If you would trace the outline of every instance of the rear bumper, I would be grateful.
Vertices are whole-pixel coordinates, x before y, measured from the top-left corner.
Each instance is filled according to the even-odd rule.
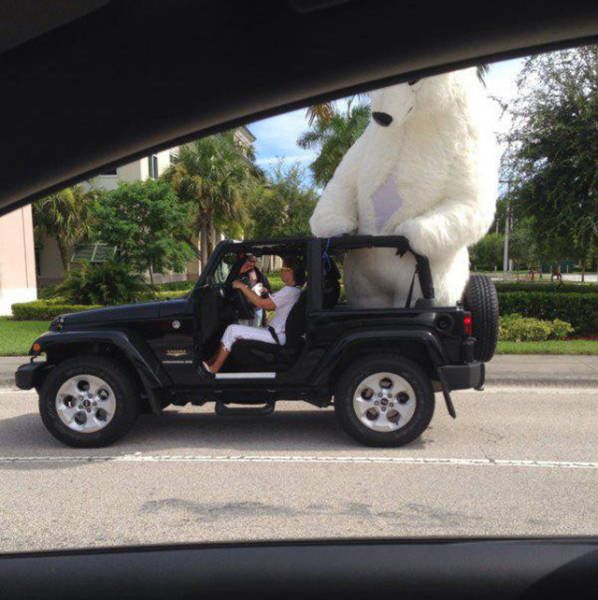
[[[15,385],[21,389],[28,390],[34,388],[41,380],[40,376],[43,370],[47,366],[45,362],[32,362],[19,366],[15,374]]]
[[[454,390],[476,388],[482,388],[485,378],[485,364],[482,362],[473,362],[460,365],[449,365],[438,367],[440,378],[449,388],[449,390]]]

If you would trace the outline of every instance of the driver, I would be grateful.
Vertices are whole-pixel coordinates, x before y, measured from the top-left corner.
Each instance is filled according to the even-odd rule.
[[[284,345],[286,341],[285,328],[287,318],[292,308],[299,299],[301,291],[300,287],[305,283],[305,272],[302,266],[292,259],[286,258],[283,263],[280,274],[282,280],[285,285],[281,290],[264,299],[252,291],[250,287],[239,279],[232,281],[232,287],[239,290],[253,305],[259,308],[276,311],[269,327],[254,327],[237,324],[229,325],[224,332],[219,349],[213,359],[202,364],[205,371],[213,374],[219,372],[230,353],[236,340],[245,339],[260,341],[268,343]]]

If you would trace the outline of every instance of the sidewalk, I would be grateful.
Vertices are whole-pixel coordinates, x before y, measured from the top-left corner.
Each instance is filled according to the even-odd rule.
[[[26,356],[22,356],[18,357],[0,357],[0,388],[16,388],[14,381],[14,373],[19,365],[29,362],[30,357]]]
[[[572,355],[497,355],[486,366],[486,385],[548,386],[577,387],[596,387],[598,392],[598,356]]]
[[[486,385],[548,386],[577,387],[596,387],[598,392],[598,356],[566,356],[544,355],[497,355],[486,367]],[[29,357],[0,357],[0,388],[14,387],[14,372],[19,365],[28,362]]]

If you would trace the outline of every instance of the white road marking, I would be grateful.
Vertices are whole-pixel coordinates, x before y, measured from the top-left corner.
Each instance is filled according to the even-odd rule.
[[[598,461],[568,461],[546,460],[512,459],[411,457],[373,456],[329,456],[271,455],[153,455],[133,454],[117,456],[86,455],[66,456],[10,456],[0,457],[0,464],[37,463],[104,463],[108,462],[129,463],[281,463],[290,464],[294,463],[377,464],[406,465],[499,467],[562,469],[598,469]]]

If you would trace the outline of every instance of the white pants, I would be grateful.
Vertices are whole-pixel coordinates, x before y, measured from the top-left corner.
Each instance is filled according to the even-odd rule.
[[[263,327],[253,327],[244,325],[234,324],[228,326],[224,333],[221,341],[226,350],[230,352],[235,341],[243,339],[260,341],[268,343],[276,344],[276,343],[268,329]],[[286,341],[286,335],[279,333],[278,336],[281,345],[284,345]]]
[[[260,327],[262,322],[263,313],[263,309],[257,308],[255,311],[255,316],[251,319],[239,319],[238,322],[239,324],[244,325],[255,327]]]

